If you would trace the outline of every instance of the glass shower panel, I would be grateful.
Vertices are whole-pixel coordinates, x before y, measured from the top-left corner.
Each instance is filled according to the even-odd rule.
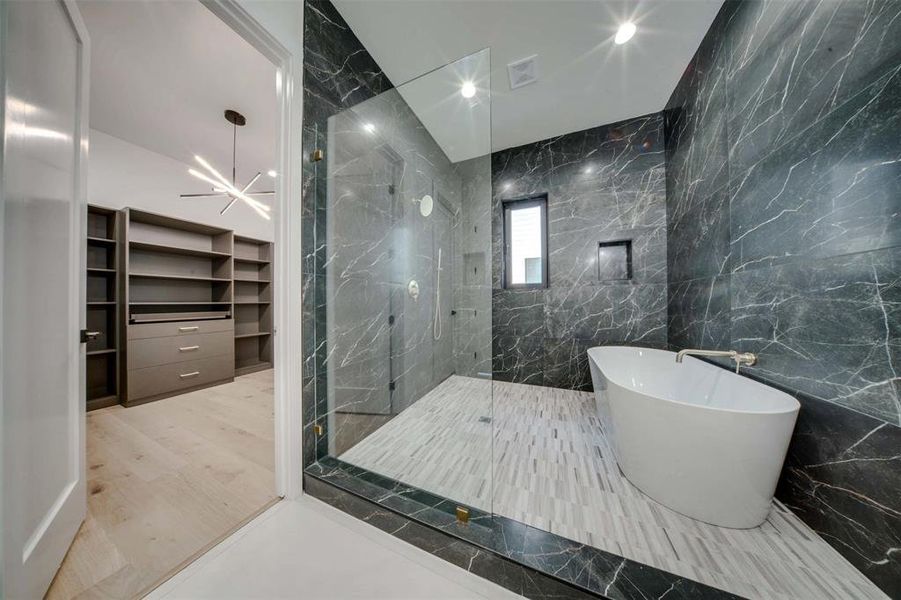
[[[325,227],[325,275],[325,324],[317,323],[325,373],[327,455],[479,510],[492,510],[492,460],[490,154],[490,54],[485,49],[356,105],[328,119],[326,162]]]

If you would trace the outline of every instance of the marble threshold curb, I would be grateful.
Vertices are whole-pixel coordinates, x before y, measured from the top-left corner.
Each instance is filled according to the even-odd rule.
[[[330,457],[325,457],[305,469],[304,486],[306,493],[470,572],[529,598],[541,600],[603,598],[614,600],[644,600],[653,598],[719,600],[740,598],[729,593],[518,522],[508,518],[470,509],[470,521],[465,524],[458,522],[455,514],[457,503]]]

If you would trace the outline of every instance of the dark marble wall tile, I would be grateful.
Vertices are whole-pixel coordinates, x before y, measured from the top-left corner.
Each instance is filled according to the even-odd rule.
[[[810,260],[734,273],[731,282],[732,345],[759,354],[761,362],[749,371],[756,376],[816,398],[821,398],[869,414],[894,425],[899,425],[901,345],[901,247],[818,260]]]
[[[546,340],[545,336],[534,335],[530,336],[500,335],[494,334],[492,340],[492,371],[494,380],[535,385],[545,385],[544,370],[546,348],[545,344]]]
[[[728,39],[733,53],[729,68],[729,87],[738,93],[728,95],[730,166],[740,173],[801,132],[830,114],[851,97],[898,67],[898,43],[901,33],[897,1],[860,2],[853,0],[743,2],[747,5],[735,12]]]
[[[667,223],[667,273],[670,281],[684,281],[692,279],[707,278],[728,273],[731,265],[729,192],[728,187],[724,185],[703,198],[698,198],[678,209],[674,206]]]
[[[802,407],[777,495],[816,532],[833,545],[892,598],[901,597],[901,579],[898,574],[901,567],[901,515],[899,511],[898,492],[901,487],[901,428],[820,400],[799,395]]]
[[[493,230],[493,310],[492,327],[495,377],[501,380],[587,390],[590,378],[584,350],[596,344],[630,344],[663,347],[666,341],[666,175],[663,139],[663,116],[656,114],[585,130],[492,154]],[[546,193],[548,198],[549,289],[524,291],[502,289],[502,200]],[[599,266],[599,244],[624,241],[631,243],[632,272],[630,281],[602,275]]]
[[[901,326],[899,320],[901,273],[901,6],[898,2],[731,0],[726,2],[664,110],[666,124],[668,344],[674,351],[686,347],[735,348],[759,353],[759,363],[745,374],[799,395],[803,405],[778,494],[841,553],[895,597],[901,577],[897,555],[901,499],[890,490],[898,490],[897,451],[901,421]]]
[[[328,453],[328,435],[317,436],[313,429],[316,424],[326,426],[329,392],[326,374],[329,354],[326,341],[327,305],[326,266],[329,258],[325,241],[327,226],[327,176],[326,161],[313,162],[310,157],[314,149],[325,149],[328,145],[328,118],[392,88],[391,83],[359,41],[329,0],[306,0],[304,7],[303,119],[302,142],[304,148],[301,209],[303,230],[302,241],[302,326],[304,333],[302,345],[304,443],[303,462],[305,466]],[[369,404],[378,405],[381,400],[373,399]]]
[[[874,82],[823,117],[813,126],[786,142],[749,168],[737,172],[731,184],[732,259],[734,271],[788,262],[796,258],[828,257],[901,245],[901,223],[898,200],[901,188],[901,63],[894,70]]]
[[[667,310],[668,326],[668,343],[672,349],[695,348],[721,348],[731,345],[731,332],[730,291],[731,279],[729,275],[671,282],[668,287],[668,306]]]

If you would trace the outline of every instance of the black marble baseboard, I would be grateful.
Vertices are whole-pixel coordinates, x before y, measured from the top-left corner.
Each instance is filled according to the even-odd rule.
[[[608,598],[612,600],[680,599],[713,600],[733,599],[737,596],[646,565],[534,528],[501,516],[471,510],[470,523],[462,524],[455,519],[455,502],[331,458],[326,458],[305,469],[304,488],[307,493],[445,560],[528,598],[541,599],[569,599]]]

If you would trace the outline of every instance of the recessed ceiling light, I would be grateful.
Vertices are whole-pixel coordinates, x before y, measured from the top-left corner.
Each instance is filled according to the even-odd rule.
[[[637,29],[635,24],[631,22],[626,22],[620,26],[615,36],[614,41],[617,44],[623,44],[633,37]]]
[[[366,132],[370,133],[374,133],[375,129],[375,126],[371,123],[364,123],[363,128]]]
[[[267,173],[269,177],[275,178],[277,176],[277,172],[274,170],[269,170]]]
[[[473,82],[468,81],[462,84],[461,91],[461,95],[465,98],[472,98],[476,93],[476,88]]]

